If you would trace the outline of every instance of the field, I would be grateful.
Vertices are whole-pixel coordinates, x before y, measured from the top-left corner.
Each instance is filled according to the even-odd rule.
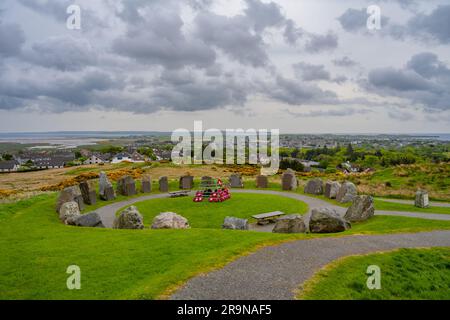
[[[283,235],[267,233],[231,231],[218,229],[220,221],[224,215],[236,213],[241,216],[246,216],[238,203],[245,201],[256,206],[265,203],[266,197],[254,195],[228,200],[229,210],[219,210],[218,217],[213,203],[211,209],[202,206],[200,211],[193,210],[191,201],[166,199],[166,204],[153,200],[137,204],[144,212],[147,226],[156,211],[169,209],[189,215],[193,228],[189,230],[118,230],[79,228],[61,225],[54,210],[55,192],[12,203],[0,205],[0,245],[2,252],[0,259],[0,299],[150,299],[163,298],[174,288],[193,276],[221,266],[241,255],[265,245],[298,239],[309,239],[316,235]],[[339,235],[396,233],[436,230],[450,230],[450,222],[394,217],[376,217],[367,222],[354,225],[352,229]],[[69,291],[66,287],[66,267],[74,264],[80,266],[82,273],[82,290]],[[306,209],[301,202],[294,203],[288,198],[273,199],[279,209],[289,212],[302,212]]]
[[[298,297],[302,299],[321,300],[340,300],[344,299],[359,300],[377,299],[388,300],[406,299],[446,300],[450,299],[450,248],[434,248],[432,249],[402,249],[394,252],[382,253],[360,256],[348,257],[331,264],[318,273],[315,277],[306,283],[303,290]],[[380,267],[381,273],[381,290],[369,290],[366,285],[367,277],[366,270],[369,265],[376,265]]]

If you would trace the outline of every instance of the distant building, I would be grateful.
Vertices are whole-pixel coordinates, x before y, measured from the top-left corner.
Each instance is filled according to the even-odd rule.
[[[84,165],[101,164],[103,164],[109,162],[107,158],[103,155],[97,154],[92,154],[88,159],[83,162]]]
[[[34,160],[33,163],[33,167],[37,169],[53,169],[64,168],[67,164],[69,162],[67,158],[55,157],[54,158],[50,157],[52,158],[41,160]]]
[[[1,161],[0,164],[0,172],[14,172],[18,171],[19,167],[20,167],[18,162],[15,160],[12,160],[8,161]]]

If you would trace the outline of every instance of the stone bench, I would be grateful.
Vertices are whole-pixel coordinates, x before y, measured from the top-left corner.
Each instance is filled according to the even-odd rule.
[[[276,219],[280,217],[281,216],[285,215],[285,213],[280,211],[274,211],[276,212],[262,213],[264,214],[253,215],[252,218],[256,219],[258,225],[265,225],[270,223],[274,223]]]

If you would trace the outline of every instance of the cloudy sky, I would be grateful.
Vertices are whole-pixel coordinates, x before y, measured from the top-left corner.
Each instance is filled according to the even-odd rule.
[[[0,5],[0,131],[125,130],[171,131],[177,128],[192,129],[194,120],[203,120],[205,128],[278,128],[283,133],[389,133],[450,132],[450,5],[448,1],[384,0],[111,0],[1,0]],[[71,30],[66,27],[67,7],[73,4],[81,6],[81,30]],[[381,8],[381,30],[368,30],[367,25],[367,7],[376,4]]]

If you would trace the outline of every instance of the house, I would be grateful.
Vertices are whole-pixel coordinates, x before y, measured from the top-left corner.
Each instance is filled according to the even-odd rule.
[[[107,157],[104,156],[100,154],[92,154],[88,159],[83,162],[84,165],[101,164],[107,163],[108,162]]]
[[[39,169],[53,169],[64,168],[68,162],[66,158],[56,157],[49,157],[51,158],[40,160],[34,160],[33,163],[33,167]]]
[[[19,163],[15,160],[11,160],[9,161],[1,161],[0,164],[0,172],[14,172],[18,171],[19,167]]]
[[[127,153],[124,152],[120,153],[119,153],[112,157],[111,163],[115,164],[123,162],[133,162],[131,158],[131,155]]]
[[[137,152],[136,150],[131,156],[132,163],[133,162],[138,163],[145,162],[145,157]]]

